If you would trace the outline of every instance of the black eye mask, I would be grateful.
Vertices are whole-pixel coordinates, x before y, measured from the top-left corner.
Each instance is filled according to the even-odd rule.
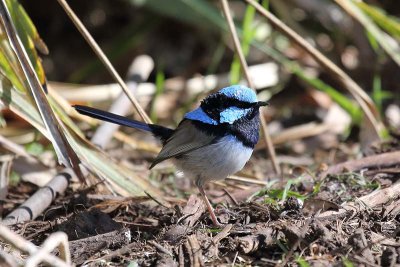
[[[252,103],[241,101],[237,99],[229,97],[223,94],[219,94],[217,93],[212,95],[211,95],[206,98],[202,101],[200,106],[205,113],[213,119],[217,121],[220,121],[220,113],[227,109],[231,107],[235,107],[243,109],[248,109],[253,107],[258,104],[256,103],[258,102]]]

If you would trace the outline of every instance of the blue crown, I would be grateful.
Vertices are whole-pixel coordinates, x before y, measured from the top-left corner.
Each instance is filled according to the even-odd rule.
[[[245,86],[241,85],[231,85],[233,86],[226,87],[218,91],[217,93],[220,93],[232,98],[245,102],[252,103],[257,102],[257,97],[254,91],[251,89]]]

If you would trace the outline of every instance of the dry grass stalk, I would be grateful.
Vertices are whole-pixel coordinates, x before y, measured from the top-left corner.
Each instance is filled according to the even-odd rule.
[[[144,122],[151,123],[151,120],[146,113],[142,108],[139,103],[135,97],[131,92],[121,77],[114,68],[111,63],[102,50],[91,35],[83,24],[65,0],[58,0],[59,3],[65,11],[74,24],[96,54],[109,72],[116,81],[121,87]]]
[[[383,126],[379,118],[378,112],[372,100],[355,81],[351,79],[348,75],[330,60],[310,44],[302,37],[286,25],[257,2],[253,0],[245,0],[246,2],[255,7],[258,12],[268,20],[271,24],[273,26],[311,55],[316,62],[328,72],[334,76],[350,93],[358,103],[366,116],[371,123],[372,126],[377,135],[380,136],[380,133]]]
[[[260,180],[250,178],[242,177],[234,175],[232,175],[227,177],[227,180],[231,180],[233,181],[240,182],[248,184],[254,184],[258,185],[265,186],[269,183],[268,182]]]
[[[243,71],[246,77],[248,83],[250,87],[255,90],[253,82],[249,72],[248,66],[242,50],[240,43],[232,17],[230,13],[228,2],[227,0],[221,0],[223,11],[229,27],[233,40],[236,52],[238,54]],[[272,142],[264,116],[260,116],[261,120],[261,127],[263,132],[264,140],[267,145],[267,154],[269,154],[274,170],[278,175],[281,174],[281,171]]]
[[[393,38],[389,35],[385,34],[385,32],[381,31],[379,27],[373,22],[373,20],[361,11],[357,6],[356,2],[363,2],[359,0],[357,1],[341,0],[335,0],[336,3],[347,13],[360,23],[364,27],[366,31],[370,33],[380,45],[382,48],[391,58],[396,64],[400,66],[400,56],[398,52],[399,48],[398,42]]]

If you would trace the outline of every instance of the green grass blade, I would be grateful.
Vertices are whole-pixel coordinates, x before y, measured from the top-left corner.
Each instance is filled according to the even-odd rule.
[[[243,21],[242,30],[243,35],[241,43],[241,45],[243,52],[244,56],[247,56],[249,52],[250,46],[255,34],[255,30],[252,25],[254,20],[255,12],[256,12],[255,8],[249,5],[246,9],[245,14]],[[240,81],[241,75],[241,68],[240,61],[237,55],[235,55],[233,61],[231,65],[230,76],[231,84],[236,84]]]
[[[384,10],[380,9],[377,7],[373,6],[361,1],[357,1],[356,5],[371,18],[372,18],[374,22],[387,32],[393,37],[400,39],[400,20],[396,17],[388,15]]]
[[[37,54],[36,47],[40,47],[42,52],[47,52],[47,48],[42,40],[39,35],[34,25],[27,14],[23,8],[18,2],[17,0],[6,0],[7,6],[10,12],[11,17],[15,25],[18,34],[27,52],[29,58],[33,66],[41,84],[45,84],[45,75],[43,67],[40,59]]]

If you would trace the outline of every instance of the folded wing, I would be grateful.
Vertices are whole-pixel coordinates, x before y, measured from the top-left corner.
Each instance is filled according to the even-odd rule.
[[[210,135],[203,132],[195,128],[195,127],[190,120],[185,120],[180,123],[178,127],[169,139],[165,143],[162,149],[150,167],[153,168],[157,164],[161,162],[170,158],[177,157],[189,152],[211,144],[216,141],[216,136]]]

